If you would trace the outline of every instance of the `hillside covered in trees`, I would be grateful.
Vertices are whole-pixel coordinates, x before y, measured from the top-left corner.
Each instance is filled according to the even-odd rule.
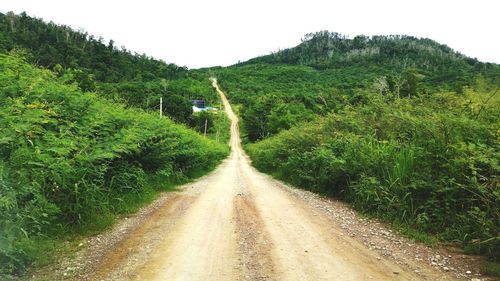
[[[345,200],[361,211],[384,219],[399,227],[401,231],[427,241],[441,240],[459,243],[470,251],[481,252],[498,259],[500,248],[500,213],[499,164],[500,154],[498,142],[500,125],[500,65],[480,62],[460,54],[447,47],[429,39],[420,39],[408,36],[360,36],[350,39],[337,33],[319,32],[306,36],[300,45],[226,68],[212,68],[231,101],[240,105],[241,127],[247,150],[257,168],[300,187]]]
[[[207,76],[144,55],[132,54],[123,48],[119,50],[110,41],[107,45],[101,40],[82,32],[27,16],[9,13],[0,15],[0,266],[0,280],[17,280],[33,263],[39,266],[51,261],[63,239],[108,228],[117,214],[129,213],[153,199],[157,193],[210,171],[229,153],[227,147],[229,120],[222,115],[192,113],[190,98],[203,98],[210,104],[218,100]],[[163,113],[167,118],[158,118],[158,103],[161,96],[164,102]],[[196,132],[204,132],[207,119],[207,138]]]
[[[348,39],[339,34],[325,31],[307,35],[302,43],[294,48],[283,50],[270,55],[257,58],[226,68],[213,69],[223,86],[230,90],[232,101],[246,105],[241,113],[246,123],[244,124],[248,137],[252,141],[274,134],[283,128],[287,129],[310,112],[322,114],[336,110],[344,105],[346,100],[352,103],[360,102],[364,99],[365,91],[375,92],[383,95],[391,94],[401,97],[412,97],[430,95],[440,92],[454,92],[462,95],[465,89],[484,87],[491,91],[500,84],[500,67],[495,64],[481,62],[456,53],[450,48],[429,39],[419,39],[408,36],[358,36],[353,39]],[[368,53],[367,49],[379,49]]]
[[[29,63],[52,70],[59,76],[72,77],[65,83],[76,83],[82,91],[92,91],[112,101],[122,103],[128,106],[141,108],[147,111],[158,110],[159,98],[164,97],[164,114],[179,122],[194,128],[198,127],[199,120],[192,113],[190,99],[204,99],[210,104],[218,101],[211,88],[206,76],[194,71],[190,71],[186,68],[152,58],[144,54],[132,53],[123,47],[118,48],[111,39],[107,44],[103,38],[97,38],[83,31],[76,31],[67,26],[44,22],[43,20],[31,17],[24,13],[17,15],[10,12],[6,14],[0,14],[0,53],[15,52],[24,57]]]
[[[80,75],[86,78],[101,82],[119,82],[137,79],[149,81],[159,78],[169,79],[187,74],[187,69],[173,64],[168,64],[162,61],[156,60],[144,54],[132,54],[122,46],[119,50],[112,40],[106,44],[103,38],[96,38],[86,32],[74,30],[67,26],[44,22],[43,20],[31,17],[23,13],[19,15],[9,13],[0,15],[0,28],[1,32],[0,43],[0,50],[9,51],[15,48],[23,48],[30,51],[29,61],[38,65],[52,69],[58,65],[62,67],[81,71]],[[85,85],[84,90],[90,90],[91,85]]]
[[[270,55],[252,59],[242,65],[259,63],[299,65],[310,66],[318,70],[355,69],[362,74],[370,74],[374,72],[380,75],[384,75],[389,86],[403,91],[402,95],[414,94],[417,90],[411,87],[410,83],[405,83],[405,77],[399,76],[405,72],[406,76],[416,75],[421,77],[421,83],[427,86],[420,91],[431,91],[437,87],[443,89],[461,92],[462,87],[473,84],[476,76],[480,74],[490,79],[498,79],[498,67],[493,64],[480,62],[476,59],[469,58],[455,51],[447,46],[426,38],[417,38],[410,36],[395,35],[389,36],[375,36],[369,37],[362,35],[357,36],[352,39],[347,38],[339,33],[324,31],[308,34],[303,38],[303,42],[296,47],[279,51]],[[350,89],[353,85],[347,85]]]

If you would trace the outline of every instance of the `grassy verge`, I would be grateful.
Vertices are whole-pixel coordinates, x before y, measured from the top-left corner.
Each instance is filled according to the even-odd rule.
[[[500,278],[500,263],[498,262],[485,262],[484,268],[484,272],[490,275],[495,277]]]
[[[194,173],[191,177],[176,181],[172,181],[158,176],[149,178],[147,186],[140,195],[131,193],[123,195],[113,206],[112,211],[96,215],[89,221],[77,227],[71,228],[53,235],[31,239],[26,239],[23,243],[22,247],[32,260],[32,265],[30,271],[37,271],[50,266],[65,258],[71,258],[78,251],[80,242],[87,239],[91,236],[98,234],[109,229],[123,217],[135,213],[145,206],[151,203],[163,193],[178,191],[178,187],[182,185],[193,181],[211,172],[216,167],[212,167],[212,169],[200,170]],[[11,277],[1,276],[7,280],[17,280],[18,277]]]

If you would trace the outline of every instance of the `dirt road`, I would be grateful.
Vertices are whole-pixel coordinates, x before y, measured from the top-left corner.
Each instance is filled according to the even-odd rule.
[[[80,273],[65,271],[65,277],[83,280],[345,280],[456,280],[460,275],[438,270],[427,262],[428,252],[421,245],[422,262],[412,253],[406,254],[407,245],[417,247],[409,241],[393,235],[385,228],[376,222],[370,222],[356,215],[341,203],[327,200],[304,191],[294,190],[254,169],[241,147],[237,120],[223,92],[219,88],[217,82],[213,79],[213,85],[221,97],[227,114],[231,120],[231,156],[211,174],[183,187],[180,192],[168,193],[136,216],[124,221],[108,234],[89,241],[89,249],[99,249],[78,257],[83,261],[93,261],[81,266]],[[389,244],[402,244],[392,248]],[[370,236],[366,243],[364,237]],[[391,254],[384,254],[389,249]]]

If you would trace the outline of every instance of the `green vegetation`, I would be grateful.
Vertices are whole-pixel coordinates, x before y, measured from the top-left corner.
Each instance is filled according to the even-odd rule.
[[[241,128],[247,150],[257,168],[302,188],[336,197],[349,202],[357,209],[391,222],[406,234],[430,243],[440,240],[461,243],[467,251],[485,254],[496,260],[500,251],[500,236],[499,148],[500,102],[498,91],[500,84],[500,67],[495,64],[484,63],[466,57],[429,39],[419,39],[407,36],[385,36],[346,38],[336,33],[320,32],[309,35],[299,46],[226,68],[212,68],[231,101],[240,104]]]
[[[106,45],[103,38],[96,38],[83,31],[74,31],[68,26],[46,23],[40,19],[30,17],[24,13],[17,15],[10,12],[5,15],[0,13],[0,51],[4,52],[19,48],[29,51],[28,61],[47,68],[69,69],[76,72],[75,77],[84,91],[93,90],[95,81],[109,83],[137,80],[144,81],[151,81],[160,78],[169,79],[187,74],[187,69],[151,58],[144,54],[132,54],[123,47],[117,48],[112,40]]]
[[[195,122],[192,128],[201,133],[205,133],[205,123],[206,125],[206,132],[209,137],[214,140],[225,144],[229,143],[230,135],[230,121],[222,108],[216,112],[206,111],[199,112],[193,114],[193,122]]]
[[[172,119],[177,122],[183,123],[193,128],[196,128],[196,121],[192,114],[192,105],[190,100],[195,99],[201,99],[205,100],[206,104],[218,104],[219,100],[210,85],[208,77],[205,73],[192,71],[183,77],[167,80],[162,78],[147,82],[141,81],[129,81],[117,83],[99,83],[97,89],[99,95],[113,101],[122,103],[132,107],[141,108],[150,112],[155,112],[159,110],[159,103],[160,97],[163,97],[163,113]]]
[[[155,197],[157,193],[210,170],[228,154],[229,122],[219,107],[219,113],[203,112],[192,114],[190,99],[203,99],[209,104],[218,104],[218,97],[210,86],[207,74],[216,75],[241,118],[242,136],[255,167],[300,187],[346,200],[359,210],[383,218],[408,235],[433,243],[438,240],[462,243],[467,251],[486,254],[497,262],[500,243],[499,133],[500,129],[500,66],[471,59],[435,41],[407,36],[358,36],[352,39],[326,31],[308,35],[300,45],[227,68],[191,70],[121,49],[89,34],[27,16],[0,13],[0,187],[0,279],[17,279],[34,260],[39,265],[51,262],[45,252],[54,250],[56,242],[71,235],[98,231],[110,225],[117,214],[132,212]],[[498,262],[487,265],[489,272],[498,272]],[[163,100],[163,118],[158,118],[160,96]]]
[[[66,26],[50,23],[22,14],[0,14],[0,159],[0,279],[16,278],[23,273],[30,264],[43,265],[53,261],[47,258],[47,251],[54,252],[59,241],[77,235],[99,231],[111,225],[117,214],[134,212],[139,207],[155,198],[157,193],[198,176],[214,168],[227,154],[229,122],[225,115],[205,112],[193,114],[190,99],[204,99],[207,104],[219,104],[218,96],[212,88],[205,71],[193,71],[142,55],[129,53],[124,47],[117,49],[113,42],[105,43],[102,38],[97,39],[83,31],[75,31]],[[163,98],[163,115],[170,117],[159,119],[158,114],[160,97]],[[207,139],[194,132],[205,134],[205,122]]]
[[[13,51],[23,54],[29,63],[53,70],[60,77],[65,77],[65,83],[76,83],[82,91],[91,91],[112,101],[122,103],[127,106],[141,108],[147,111],[158,110],[159,100],[162,96],[164,101],[163,113],[175,121],[191,126],[196,122],[192,120],[190,99],[204,99],[209,104],[218,103],[218,97],[212,89],[205,73],[197,71],[188,71],[186,68],[156,60],[144,54],[132,54],[123,47],[119,49],[115,46],[112,40],[106,44],[102,38],[97,39],[83,31],[75,31],[67,26],[47,23],[40,19],[29,17],[24,13],[17,15],[9,12],[5,15],[0,13],[0,53],[7,53]]]
[[[488,274],[493,276],[500,277],[500,265],[499,263],[491,262],[486,262],[484,271]]]
[[[325,105],[322,101],[337,99],[332,94],[335,90],[325,76],[310,67],[281,65],[277,66],[265,65],[247,66],[223,69],[219,69],[215,71],[220,84],[228,93],[232,103],[241,104],[240,116],[243,118],[241,127],[243,131],[242,137],[251,141],[255,141],[271,136],[284,129],[288,129],[292,126],[305,120],[310,120],[314,115],[328,113],[328,107],[334,103]]]
[[[233,103],[243,104],[241,115],[245,123],[244,130],[251,142],[271,136],[300,122],[310,120],[310,115],[322,115],[339,110],[347,103],[354,104],[362,102],[367,91],[383,94],[391,93],[400,97],[411,97],[436,93],[453,91],[460,94],[468,87],[476,88],[478,84],[491,86],[500,85],[500,67],[494,64],[483,63],[454,52],[448,47],[427,39],[419,39],[407,36],[375,36],[371,38],[360,36],[353,39],[348,39],[336,33],[321,32],[307,35],[303,43],[296,47],[258,58],[227,68],[212,68],[222,86],[227,91]],[[379,51],[367,52],[371,48]]]
[[[336,196],[351,202],[358,209],[397,223],[404,224],[421,231],[436,234],[444,240],[466,242],[491,255],[499,252],[500,246],[496,237],[499,231],[500,209],[500,195],[498,187],[499,154],[497,136],[500,99],[490,100],[487,107],[479,112],[489,95],[467,91],[461,98],[450,93],[412,99],[398,99],[393,96],[368,95],[365,104],[354,107],[349,106],[338,112],[289,130],[247,147],[256,167],[294,184],[313,191]]]
[[[160,119],[139,109],[126,109],[118,104],[104,100],[92,93],[83,93],[68,75],[60,76],[48,70],[41,70],[26,63],[21,58],[0,54],[0,129],[0,259],[1,264],[0,275],[4,279],[13,274],[20,274],[37,257],[45,251],[40,241],[53,239],[79,229],[87,231],[91,228],[109,224],[112,214],[132,211],[127,204],[152,197],[155,190],[163,189],[170,183],[182,182],[214,167],[228,152],[227,146],[208,139],[166,118]]]
[[[300,45],[294,48],[286,49],[270,55],[253,59],[243,64],[252,64],[259,63],[274,64],[307,65],[319,70],[325,70],[340,77],[331,79],[345,80],[344,89],[351,89],[366,83],[371,83],[375,75],[386,77],[387,86],[394,89],[401,95],[411,95],[416,93],[416,79],[422,80],[420,92],[429,92],[437,89],[446,90],[461,91],[463,87],[474,83],[475,77],[480,74],[498,82],[498,65],[480,62],[453,51],[450,47],[438,43],[430,39],[420,39],[410,36],[377,36],[369,37],[362,35],[349,39],[342,35],[334,32],[322,31],[315,33],[307,34]]]

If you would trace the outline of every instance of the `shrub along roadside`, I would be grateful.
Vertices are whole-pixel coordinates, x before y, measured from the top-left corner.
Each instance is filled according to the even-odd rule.
[[[443,240],[461,242],[469,249],[486,254],[497,260],[500,249],[500,228],[499,151],[498,137],[499,121],[499,99],[487,94],[480,94],[467,91],[463,96],[447,93],[401,100],[391,96],[368,95],[365,104],[354,107],[347,107],[334,114],[291,129],[257,143],[245,146],[257,168],[300,187],[338,197],[352,203],[355,208],[400,225],[435,235]]]
[[[50,240],[75,231],[87,229],[92,221],[94,226],[108,225],[112,214],[131,211],[129,203],[139,204],[153,197],[156,190],[165,188],[168,184],[183,182],[216,166],[228,153],[227,146],[204,137],[166,118],[162,119],[139,110],[127,109],[100,99],[91,93],[83,93],[73,84],[67,84],[51,72],[38,69],[15,57],[0,54],[0,179],[0,278],[5,279],[20,275],[39,253],[38,241]]]

